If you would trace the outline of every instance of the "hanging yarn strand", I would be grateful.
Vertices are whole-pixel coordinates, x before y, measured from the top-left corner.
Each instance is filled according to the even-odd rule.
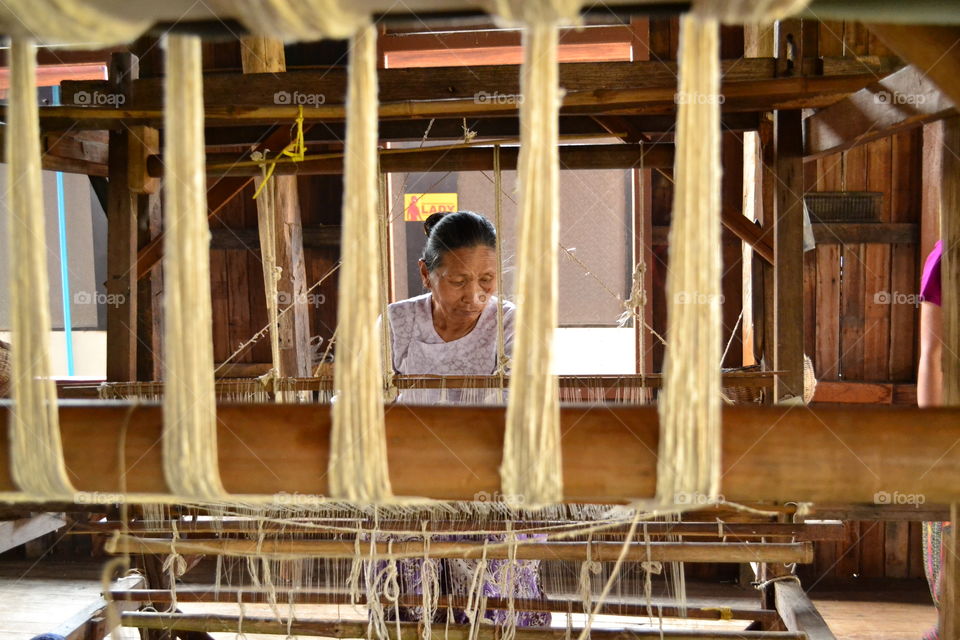
[[[6,131],[7,182],[9,209],[8,218],[8,247],[11,275],[12,409],[10,422],[11,466],[14,480],[25,496],[51,499],[56,498],[72,500],[75,492],[70,483],[64,461],[58,416],[56,388],[51,373],[48,340],[52,328],[48,305],[49,289],[42,189],[39,120],[36,91],[36,53],[33,41],[18,37],[13,39],[11,49],[11,94]]]
[[[660,424],[657,495],[660,504],[689,503],[692,493],[713,500],[719,492],[721,416],[721,374],[718,364],[721,353],[720,281],[722,268],[720,250],[719,56],[718,21],[690,13],[681,19],[674,201],[669,243],[669,266],[666,286],[668,303],[667,347],[664,368],[664,385],[659,404]]]
[[[563,496],[558,384],[553,369],[553,336],[558,322],[559,164],[557,149],[560,95],[557,55],[558,23],[576,18],[579,3],[555,0],[541,3],[501,3],[498,7],[501,17],[520,17],[525,24],[523,39],[524,59],[521,69],[521,88],[523,99],[520,109],[521,143],[518,165],[518,179],[520,188],[516,334],[513,352],[501,476],[503,489],[507,495],[522,496],[525,507],[535,508],[561,501]]]
[[[164,124],[166,131],[177,131],[178,135],[166,135],[164,155],[168,158],[167,176],[164,181],[166,209],[164,243],[164,304],[165,390],[163,408],[163,448],[164,470],[168,486],[174,495],[197,498],[216,498],[226,493],[220,481],[218,468],[209,255],[210,234],[207,217],[201,51],[200,38],[170,35],[166,39],[165,99]]]
[[[378,123],[376,28],[367,24],[352,38],[349,64],[347,101],[348,113],[345,150],[343,226],[341,248],[341,271],[339,279],[338,334],[334,380],[335,392],[329,468],[329,486],[333,497],[361,502],[385,502],[391,499],[382,394],[383,368],[380,340],[382,332],[377,325],[381,299],[380,262],[378,219],[377,149]]]

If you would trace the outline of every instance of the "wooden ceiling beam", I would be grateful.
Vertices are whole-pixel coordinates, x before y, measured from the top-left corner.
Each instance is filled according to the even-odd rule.
[[[904,68],[832,105],[817,112],[805,120],[805,161],[812,160],[909,129],[955,113],[955,103],[926,75],[911,65]]]
[[[674,146],[671,142],[650,144],[596,144],[561,145],[559,149],[560,169],[590,169],[672,168],[674,160]],[[492,171],[494,164],[494,146],[450,147],[382,151],[380,157],[380,168],[383,173],[441,171]],[[296,162],[279,162],[273,175],[303,175],[340,174],[343,170],[343,155],[330,154],[324,157]],[[208,177],[228,177],[258,176],[261,172],[259,164],[239,160],[236,155],[208,156]],[[519,146],[503,146],[500,151],[501,169],[512,170],[517,166]],[[162,177],[164,170],[162,158],[153,155],[148,161],[148,173],[154,177]]]
[[[960,34],[960,26],[917,26],[894,24],[874,24],[866,25],[872,33],[904,60],[910,63],[937,85],[955,105],[960,104]]]
[[[724,112],[758,112],[774,110],[826,107],[876,81],[873,74],[823,77],[787,77],[723,83]],[[673,115],[676,111],[676,91],[673,83],[657,87],[607,89],[600,87],[584,91],[568,92],[563,99],[560,115]],[[379,108],[380,120],[409,120],[413,119],[516,116],[519,108],[518,100],[513,96],[505,99],[468,98],[382,102]],[[162,111],[158,109],[124,108],[47,107],[40,109],[41,126],[46,130],[69,129],[110,129],[132,124],[162,126]],[[206,126],[273,125],[294,122],[299,113],[298,106],[288,104],[274,105],[267,101],[264,106],[208,105],[206,111]],[[325,104],[320,106],[302,108],[305,122],[342,122],[347,116],[343,104]],[[0,117],[5,117],[5,109],[1,109]]]

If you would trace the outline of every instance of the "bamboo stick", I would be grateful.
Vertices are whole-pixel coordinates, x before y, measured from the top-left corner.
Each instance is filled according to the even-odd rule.
[[[299,605],[315,605],[324,604],[345,605],[354,604],[350,594],[310,589],[278,589],[273,592],[231,588],[222,588],[218,591],[209,586],[197,587],[177,587],[176,602],[247,604],[267,603],[271,601]],[[703,605],[699,607],[688,606],[685,612],[676,606],[656,603],[653,609],[664,617],[671,617],[710,620],[726,619],[771,621],[777,618],[775,610]],[[512,603],[508,598],[488,597],[485,604],[487,609],[507,609],[511,606],[517,611],[543,611],[567,613],[572,607],[577,610],[583,606],[581,600],[561,599],[513,599]],[[174,596],[169,590],[158,589],[111,590],[111,597],[114,601],[164,603],[173,602]],[[606,601],[597,612],[604,615],[633,616],[644,617],[650,609],[644,604]],[[438,596],[438,608],[465,608],[468,598],[459,596]],[[402,607],[413,607],[422,606],[422,596],[415,595],[398,597],[397,604]],[[366,606],[366,597],[361,595],[355,604]],[[384,606],[392,606],[392,602],[383,599]]]
[[[823,524],[695,522],[649,522],[644,524],[645,534],[654,537],[666,536],[756,538],[795,538],[801,541],[845,539],[842,524]],[[285,519],[281,522],[250,520],[225,520],[214,522],[176,522],[179,535],[252,533],[262,531],[269,535],[341,533],[346,530],[369,531],[375,526],[373,521],[345,518],[337,520],[309,520]],[[117,521],[79,523],[65,531],[65,535],[111,534],[116,531],[145,535],[170,533],[170,526],[154,525],[143,522],[124,523]],[[427,531],[431,533],[452,533],[468,530],[502,531],[506,529],[506,521],[444,521],[430,520]],[[557,530],[564,526],[589,526],[591,522],[553,521],[510,521],[510,528],[517,532],[538,531],[548,527]],[[404,520],[380,520],[375,525],[380,531],[391,531],[421,530]],[[622,523],[593,534],[594,539],[625,536],[630,526]]]
[[[248,634],[320,636],[334,638],[365,638],[369,624],[365,621],[319,620],[295,619],[289,625],[284,621],[270,618],[245,616],[242,621],[242,632]],[[140,612],[122,614],[122,626],[146,629],[236,633],[241,628],[239,617],[211,614],[183,614]],[[652,638],[668,640],[704,640],[708,639],[753,640],[806,640],[806,634],[789,632],[743,631],[666,631],[630,628],[622,630],[591,630],[590,635],[593,640],[633,640],[637,638]],[[568,630],[554,628],[516,628],[515,640],[563,640]],[[431,632],[448,640],[470,640],[470,627],[466,625],[452,625],[434,624]],[[396,624],[388,625],[389,637],[394,640],[418,640],[421,636],[421,625],[414,623],[399,623],[401,635],[397,639]],[[475,638],[486,640],[494,640],[502,635],[502,629],[492,625],[478,625]]]

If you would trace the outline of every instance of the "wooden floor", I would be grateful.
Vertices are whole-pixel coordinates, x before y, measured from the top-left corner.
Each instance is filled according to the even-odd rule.
[[[836,636],[840,640],[919,640],[924,632],[936,623],[937,613],[931,601],[927,584],[924,580],[875,580],[828,588],[817,588],[812,595],[812,600]]]
[[[17,560],[0,562],[0,640],[27,640],[40,633],[56,631],[99,599],[101,562],[85,562],[41,561],[37,563]],[[839,640],[918,640],[923,632],[935,622],[936,614],[924,582],[919,580],[867,581],[830,588],[818,588],[811,597]],[[349,607],[297,607],[298,615],[305,617],[323,616],[364,619],[366,613]],[[743,606],[755,601],[755,594],[732,585],[713,585],[709,591],[734,606]],[[694,605],[707,593],[705,585],[689,584],[690,604]],[[210,605],[180,605],[184,611],[212,610]],[[126,629],[123,638],[140,638],[136,630]],[[248,607],[247,614],[261,613],[258,607]],[[213,634],[231,640],[236,634]]]
[[[15,560],[0,562],[0,640],[28,640],[38,634],[62,632],[76,616],[81,615],[99,601],[101,592],[100,577],[103,562],[83,562],[75,563]],[[125,630],[123,638],[139,639],[139,634],[134,630]]]

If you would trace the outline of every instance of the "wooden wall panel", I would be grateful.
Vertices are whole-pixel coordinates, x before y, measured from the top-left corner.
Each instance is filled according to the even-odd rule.
[[[915,382],[918,332],[918,310],[907,297],[917,293],[920,261],[919,242],[904,244],[869,244],[821,245],[817,248],[814,271],[804,275],[815,280],[817,286],[804,288],[808,303],[816,306],[814,363],[818,379],[910,384]],[[920,223],[921,213],[923,139],[921,128],[905,132],[811,162],[816,168],[815,176],[809,183],[811,191],[873,191],[883,193],[880,215],[881,223]],[[847,522],[845,541],[816,543],[815,564],[800,571],[807,580],[839,581],[857,576],[869,578],[923,578],[923,565],[919,522]],[[858,23],[825,22],[818,28],[820,56],[863,55],[888,56],[892,53]]]

